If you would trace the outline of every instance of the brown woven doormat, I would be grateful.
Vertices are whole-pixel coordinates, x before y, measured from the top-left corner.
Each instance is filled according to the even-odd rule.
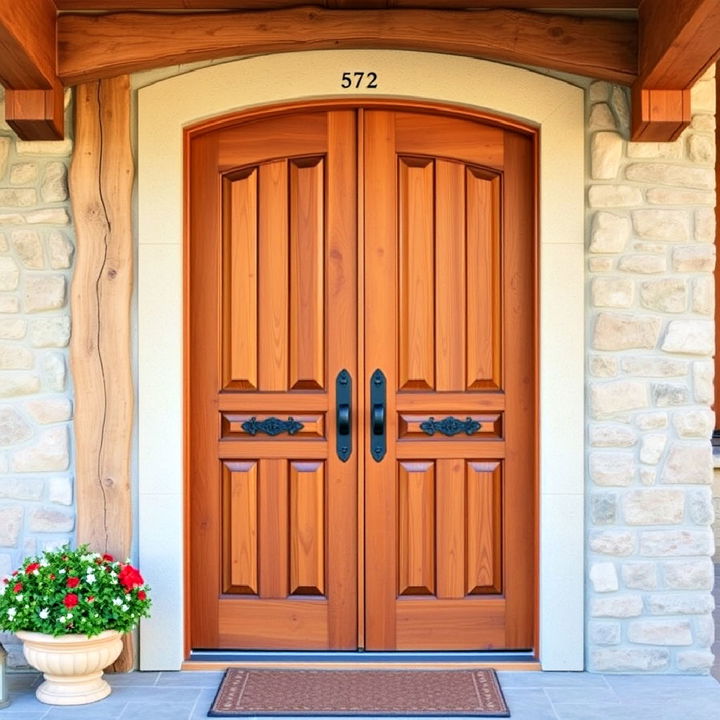
[[[232,668],[227,670],[208,714],[217,717],[269,716],[388,716],[443,717],[510,717],[495,671],[491,669],[453,670],[348,670],[338,669],[318,670],[246,669]]]

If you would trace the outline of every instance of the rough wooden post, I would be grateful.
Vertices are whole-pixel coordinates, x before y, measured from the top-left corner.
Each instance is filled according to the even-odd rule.
[[[78,86],[76,98],[75,149],[70,174],[70,190],[77,240],[76,266],[72,286],[72,325],[71,360],[75,391],[75,422],[78,543],[87,542],[93,549],[125,559],[131,550],[132,524],[130,457],[133,410],[133,391],[131,367],[130,308],[133,271],[131,204],[133,173],[130,133],[130,93],[128,75]],[[133,665],[132,643],[128,637],[122,654],[113,667],[117,671],[128,671]]]

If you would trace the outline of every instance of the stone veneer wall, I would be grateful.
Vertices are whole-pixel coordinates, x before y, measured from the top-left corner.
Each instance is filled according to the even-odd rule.
[[[693,88],[693,125],[675,143],[627,143],[629,118],[628,95],[622,88],[596,82],[588,90],[589,175],[588,202],[587,307],[588,495],[587,667],[592,671],[706,672],[713,663],[712,646],[714,631],[712,615],[713,553],[712,457],[709,439],[714,425],[713,398],[715,220],[714,69]]]
[[[70,325],[68,294],[74,250],[67,185],[67,171],[73,144],[70,139],[60,142],[22,142],[2,120],[4,116],[0,87],[0,578],[17,566],[25,555],[72,541],[75,520],[70,446],[72,403],[67,374]],[[10,666],[24,664],[15,637],[0,634],[0,640],[10,652]],[[68,116],[66,126],[71,134]]]

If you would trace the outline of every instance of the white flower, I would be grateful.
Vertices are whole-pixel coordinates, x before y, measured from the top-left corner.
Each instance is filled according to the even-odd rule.
[[[16,596],[17,601],[22,601],[24,596],[23,593],[21,593]]]
[[[47,619],[49,616],[49,610],[48,608],[44,608],[38,612],[41,619]]]
[[[61,568],[59,571],[60,574],[66,574],[66,572],[65,568]]]
[[[58,620],[60,623],[64,624],[66,623],[66,619],[65,616],[60,616]]]
[[[71,612],[70,614],[69,611],[66,616],[67,619],[72,619],[73,616]]]
[[[42,559],[39,564],[40,564],[41,567],[48,567],[49,565],[48,561],[44,559]]]
[[[94,573],[88,570],[88,574],[86,576],[86,581],[88,584],[92,584],[96,581],[96,577]]]
[[[34,576],[38,576],[39,575],[39,571],[40,570],[36,569],[32,571],[32,573]]]
[[[123,600],[120,598],[115,598],[113,599],[113,603],[115,606],[119,606],[123,604]]]
[[[7,612],[8,618],[12,620],[15,616],[17,613],[17,609],[13,607],[12,607],[7,610]]]
[[[121,607],[121,610],[125,612],[129,609],[129,607],[128,605],[123,603]]]

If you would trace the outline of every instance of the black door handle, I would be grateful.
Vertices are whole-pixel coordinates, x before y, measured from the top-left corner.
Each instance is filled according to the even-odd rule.
[[[371,428],[370,448],[372,456],[376,462],[380,462],[384,457],[386,453],[386,378],[380,369],[376,369],[371,378],[370,385],[371,416],[370,420]]]
[[[339,373],[336,379],[336,449],[337,455],[342,462],[346,462],[350,457],[352,450],[351,414],[352,396],[352,380],[350,374],[347,370],[343,369]]]

